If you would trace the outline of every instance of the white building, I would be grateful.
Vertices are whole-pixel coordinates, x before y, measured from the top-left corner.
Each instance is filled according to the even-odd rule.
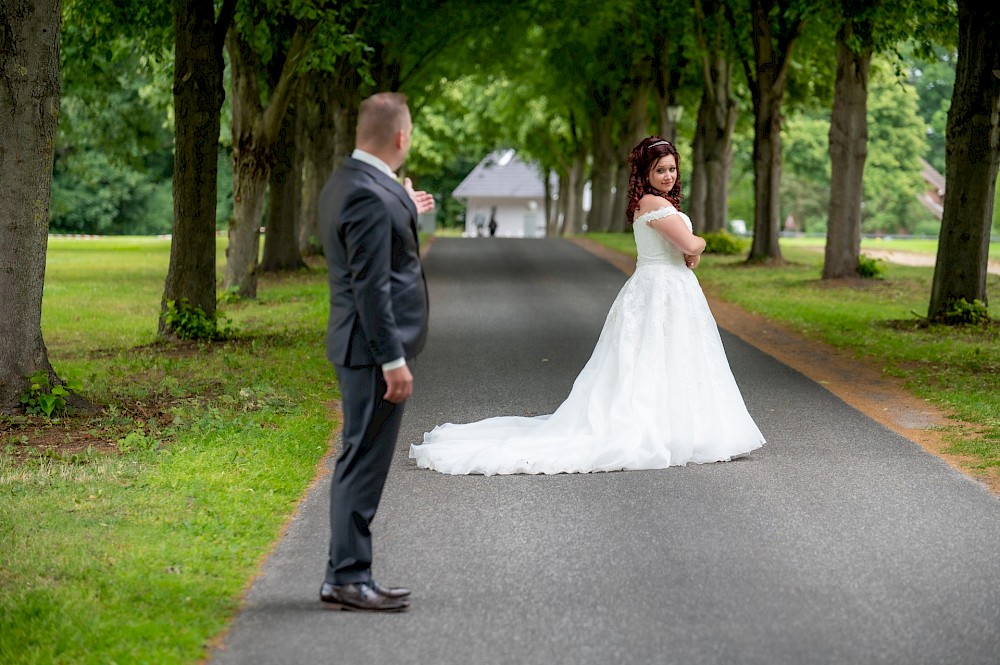
[[[489,224],[492,216],[496,219],[497,225],[495,236],[500,237],[544,237],[546,231],[545,196],[543,175],[537,166],[520,161],[512,149],[493,152],[483,159],[452,193],[454,197],[466,200],[465,236],[472,237],[490,235]]]

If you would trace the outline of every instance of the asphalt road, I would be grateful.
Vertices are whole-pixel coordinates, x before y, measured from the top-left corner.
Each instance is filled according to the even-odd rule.
[[[465,422],[493,415],[549,413],[561,402],[589,355],[624,275],[571,243],[558,240],[440,239],[427,255],[432,327],[427,350],[415,364],[416,390],[405,415],[399,448],[375,525],[375,575],[380,582],[414,588],[413,607],[404,615],[369,615],[324,610],[318,599],[327,542],[327,476],[315,486],[246,597],[245,606],[211,660],[216,664],[631,664],[810,664],[815,663],[1000,664],[1000,500],[912,443],[853,410],[824,388],[728,334],[722,336],[747,405],[769,443],[743,461],[649,471],[550,476],[454,477],[416,468],[406,455],[409,444],[439,422]]]

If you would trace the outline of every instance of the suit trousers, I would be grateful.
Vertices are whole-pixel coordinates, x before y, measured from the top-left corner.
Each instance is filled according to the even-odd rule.
[[[341,389],[343,418],[342,429],[342,449],[337,460],[332,480],[330,514],[331,539],[325,581],[338,586],[369,581],[371,577],[372,548],[370,526],[379,504],[397,441],[404,408],[404,404],[394,404],[383,399],[387,387],[381,368],[375,365],[353,368],[335,365]]]

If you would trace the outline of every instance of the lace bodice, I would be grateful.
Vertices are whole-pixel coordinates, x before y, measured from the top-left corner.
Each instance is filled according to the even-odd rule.
[[[683,253],[662,235],[649,225],[649,222],[658,219],[674,214],[678,215],[683,219],[689,230],[693,229],[689,217],[672,206],[667,206],[642,214],[634,219],[633,230],[637,251],[637,267],[646,264],[662,264],[675,265],[686,268]]]

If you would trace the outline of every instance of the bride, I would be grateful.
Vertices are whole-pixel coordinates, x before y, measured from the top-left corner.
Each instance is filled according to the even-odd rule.
[[[627,217],[632,226],[637,250],[637,266],[611,307],[594,352],[576,380],[568,397],[553,414],[534,417],[495,417],[468,424],[442,424],[424,435],[424,443],[411,446],[409,455],[418,466],[449,474],[544,474],[648,469],[729,460],[760,447],[765,440],[750,416],[731,371],[714,319],[694,273],[706,242],[693,234],[690,220],[678,207],[681,197],[678,150],[668,141],[650,136],[635,146],[628,158],[630,166]]]

